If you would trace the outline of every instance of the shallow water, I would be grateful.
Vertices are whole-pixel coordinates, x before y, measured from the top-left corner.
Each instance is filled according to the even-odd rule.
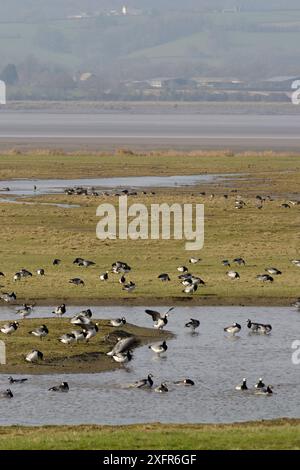
[[[261,307],[177,307],[169,318],[168,329],[176,334],[175,339],[167,341],[169,348],[164,358],[156,358],[147,346],[135,350],[134,358],[128,367],[112,372],[88,374],[30,376],[27,384],[10,386],[15,396],[12,400],[0,399],[0,425],[21,424],[26,425],[91,423],[100,424],[123,424],[144,422],[205,423],[216,423],[287,417],[300,417],[299,397],[300,393],[299,366],[293,365],[291,359],[293,351],[291,347],[293,341],[300,338],[300,313],[291,308]],[[153,321],[144,312],[144,307],[96,307],[91,309],[97,318],[112,318],[124,315],[129,322],[151,327]],[[166,379],[169,383],[169,393],[161,394],[143,390],[127,389],[123,386],[146,376],[150,372],[154,375],[155,385]],[[233,390],[243,377],[248,377],[248,385],[252,385],[262,376],[265,383],[274,385],[274,394],[269,397],[254,395],[252,391],[240,392]],[[249,334],[246,324],[247,318],[272,324],[273,330],[270,336]],[[238,338],[228,338],[222,328],[236,321],[243,326]],[[61,382],[67,380],[71,391],[65,395],[47,392],[49,387]],[[199,335],[191,335],[183,326],[191,317],[200,319]],[[0,311],[0,319],[15,319],[15,307],[2,307]],[[172,381],[188,376],[196,382],[194,387],[175,386]],[[53,307],[39,307],[33,316],[46,317],[52,311]],[[0,390],[8,387],[7,375],[0,375]],[[82,307],[75,307],[69,310],[70,314],[79,312]]]
[[[62,193],[66,188],[73,187],[80,187],[100,189],[135,188],[175,187],[177,186],[194,185],[198,183],[210,183],[219,179],[230,176],[231,175],[178,175],[176,176],[149,176],[127,177],[102,178],[62,179],[21,179],[0,181],[0,189],[2,194],[12,194],[20,196],[29,196],[45,194]],[[34,192],[34,186],[38,188]],[[9,187],[9,191],[4,190]]]
[[[66,209],[71,208],[79,208],[80,206],[81,205],[73,204],[53,203],[34,202],[28,201],[23,201],[22,198],[14,199],[16,198],[0,198],[0,203],[8,203],[26,205],[33,205],[52,206]]]

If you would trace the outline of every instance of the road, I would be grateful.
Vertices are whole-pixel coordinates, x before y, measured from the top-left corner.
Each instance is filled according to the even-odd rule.
[[[71,150],[78,149],[109,150],[122,147],[137,149],[205,149],[260,150],[300,150],[300,115],[214,115],[192,114],[134,114],[126,113],[80,114],[44,112],[23,112],[7,111],[0,109],[0,149],[15,148],[43,148],[47,147]]]

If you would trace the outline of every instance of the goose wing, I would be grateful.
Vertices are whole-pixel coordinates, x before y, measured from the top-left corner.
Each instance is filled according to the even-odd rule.
[[[133,337],[128,337],[130,338],[124,338],[118,341],[118,342],[114,347],[112,350],[112,355],[127,352],[130,348],[136,341],[137,340]]]
[[[147,309],[146,308],[145,312],[152,317],[153,321],[156,321],[162,318],[160,313],[159,312]]]

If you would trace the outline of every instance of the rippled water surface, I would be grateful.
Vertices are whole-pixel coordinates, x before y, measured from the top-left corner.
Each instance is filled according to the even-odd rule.
[[[79,179],[21,179],[0,181],[0,189],[3,194],[26,195],[32,195],[58,193],[62,193],[66,188],[79,186],[82,187],[89,187],[110,189],[127,187],[134,188],[175,187],[177,186],[192,185],[199,183],[209,183],[222,177],[222,175],[207,175],[190,175],[168,176],[148,176],[126,177]],[[38,189],[34,192],[34,186]],[[223,175],[227,177],[231,175]],[[9,191],[5,190],[9,187]]]
[[[168,350],[164,358],[156,358],[147,346],[136,349],[133,360],[128,367],[112,372],[89,374],[27,376],[29,380],[25,385],[11,385],[15,397],[11,400],[0,398],[0,425],[19,424],[27,425],[92,423],[101,424],[120,424],[146,422],[202,423],[206,422],[215,423],[286,417],[300,417],[300,367],[292,364],[292,342],[300,337],[300,313],[290,308],[262,307],[177,307],[170,316],[168,329],[177,335],[174,339],[168,341]],[[151,318],[146,315],[143,307],[94,307],[93,312],[96,318],[112,318],[124,315],[129,322],[144,326],[152,326]],[[128,384],[145,377],[150,372],[154,375],[155,385],[163,380],[169,382],[169,393],[161,394],[150,391],[123,388]],[[262,376],[265,383],[274,385],[274,394],[269,397],[255,395],[253,391],[245,392],[235,391],[234,386],[247,376],[249,385],[253,385]],[[246,324],[247,318],[272,324],[273,330],[270,336],[249,334]],[[236,321],[243,325],[239,337],[229,338],[224,334],[223,327]],[[48,392],[49,387],[63,380],[69,381],[70,393],[60,394]],[[199,334],[191,335],[183,325],[192,317],[201,320]],[[14,308],[4,307],[0,309],[0,319],[15,319]],[[172,381],[187,377],[195,381],[195,387],[175,386]],[[40,307],[33,316],[46,317],[52,311],[52,307]],[[8,387],[7,375],[0,374],[0,390]],[[81,307],[69,309],[70,314],[77,313]]]

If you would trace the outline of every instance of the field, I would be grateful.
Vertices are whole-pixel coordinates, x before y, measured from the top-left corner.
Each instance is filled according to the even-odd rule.
[[[180,154],[176,153],[138,154],[122,150],[114,154],[92,154],[88,155],[45,153],[0,155],[0,178],[35,177],[52,178],[59,173],[69,177],[98,176],[155,175],[215,173],[240,174],[221,183],[191,188],[179,188],[173,191],[160,189],[153,194],[129,196],[128,204],[137,202],[144,203],[149,210],[152,203],[203,203],[205,207],[205,246],[200,252],[189,252],[184,249],[184,240],[100,240],[96,238],[96,226],[99,219],[96,215],[96,207],[103,202],[117,205],[119,199],[114,196],[75,196],[58,195],[29,197],[26,201],[79,204],[79,208],[63,208],[51,206],[0,203],[1,224],[0,237],[2,259],[1,270],[7,275],[1,278],[2,291],[17,291],[18,301],[36,301],[44,304],[64,301],[74,304],[128,303],[151,304],[184,302],[215,305],[224,304],[288,305],[294,298],[299,296],[298,270],[290,261],[299,256],[299,205],[287,209],[280,207],[282,203],[297,197],[300,177],[300,160],[298,155],[278,154],[233,154],[229,152]],[[110,274],[107,282],[99,281],[99,273],[111,270],[111,264],[118,259],[125,260],[133,268],[126,280],[133,280],[138,287],[131,293],[123,292],[116,275]],[[179,265],[186,265],[206,282],[192,297],[182,292],[182,287],[177,278]],[[224,259],[232,259],[240,256],[245,257],[246,267],[234,267],[240,274],[240,280],[232,281],[226,276],[227,269],[220,263]],[[283,271],[272,284],[259,282],[255,277],[272,265]],[[14,282],[13,274],[23,266],[34,273],[32,278]],[[77,256],[93,260],[97,265],[89,268],[79,268],[72,263]],[[271,195],[273,200],[266,202],[261,210],[257,209],[256,194]],[[235,209],[236,194],[241,195],[246,205],[242,210]],[[84,280],[86,286],[74,286],[67,281],[77,276]],[[162,272],[170,273],[171,281],[163,284],[157,277]],[[201,262],[190,268],[188,261],[191,255],[201,257]],[[42,278],[35,275],[35,271],[42,266],[47,274]],[[60,266],[51,265],[54,258],[63,260]],[[203,189],[207,195],[199,196]]]
[[[118,449],[127,450],[147,449],[164,450],[244,450],[248,449],[259,450],[300,450],[300,420],[282,420],[226,425],[174,425],[150,424],[127,426],[72,426],[20,427],[16,426],[10,427],[0,427],[0,450],[36,450],[40,449],[49,450],[58,449],[71,450],[114,450]]]

